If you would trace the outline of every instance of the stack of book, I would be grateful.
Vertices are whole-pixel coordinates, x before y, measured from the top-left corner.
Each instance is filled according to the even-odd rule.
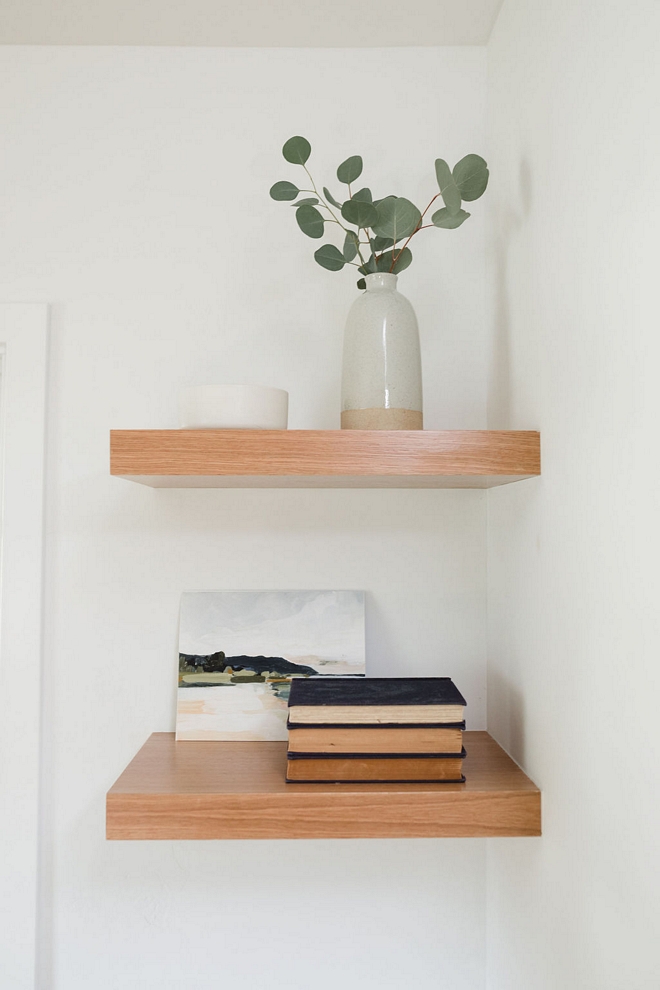
[[[464,711],[466,701],[449,678],[374,678],[322,676],[292,679],[288,715],[289,740],[286,781],[297,782],[462,782]]]

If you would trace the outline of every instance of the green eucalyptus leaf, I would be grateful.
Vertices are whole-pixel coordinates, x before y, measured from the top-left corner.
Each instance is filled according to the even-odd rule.
[[[489,172],[486,161],[481,157],[475,154],[469,154],[459,161],[453,169],[453,177],[463,200],[468,201],[474,201],[483,195],[488,184]]]
[[[284,180],[275,183],[270,190],[270,197],[277,201],[285,201],[294,200],[298,195],[300,190],[291,182]]]
[[[343,250],[343,258],[348,263],[352,261],[356,257],[358,249],[358,237],[356,233],[352,231],[348,231],[345,238]]]
[[[338,209],[341,209],[342,204],[337,201],[332,195],[326,187],[323,187],[323,192],[326,199],[332,205]]]
[[[306,206],[314,206],[318,204],[319,200],[314,197],[310,197],[297,201],[299,202],[290,204],[295,207]]]
[[[392,195],[379,200],[373,204],[376,208],[378,212],[378,218],[374,227],[374,231],[378,237],[386,237],[390,240],[394,240],[392,234],[388,232],[381,233],[381,222],[385,223],[393,211],[397,197]]]
[[[388,238],[395,242],[403,238],[408,237],[417,229],[421,219],[421,213],[410,201],[402,197],[389,197],[379,203],[377,210],[377,221],[372,225],[375,235]]]
[[[461,209],[453,216],[446,207],[435,212],[431,218],[434,225],[441,228],[450,229],[454,229],[460,226],[471,214]]]
[[[340,271],[344,266],[345,262],[343,254],[335,245],[329,244],[324,244],[314,253],[314,257],[317,263],[322,267],[331,271]]]
[[[448,165],[444,160],[438,159],[435,163],[436,176],[441,194],[449,213],[453,215],[457,214],[461,207],[461,194],[456,182]]]
[[[366,290],[366,279],[362,278],[358,280],[356,284],[358,289],[362,290]]]
[[[342,216],[347,222],[355,225],[361,228],[372,227],[378,218],[378,213],[375,207],[371,203],[359,200],[352,199],[345,202],[341,209]]]
[[[413,258],[407,247],[400,251],[395,251],[393,254],[392,251],[387,251],[376,258],[376,270],[380,272],[390,272],[394,274],[408,267]],[[393,258],[396,258],[393,268],[392,266]],[[411,260],[406,262],[409,255]]]
[[[365,188],[359,190],[350,197],[354,200],[372,203],[372,194],[369,188],[365,187]]]
[[[312,238],[319,238],[323,236],[324,230],[324,220],[320,212],[313,206],[300,206],[296,211],[296,219],[301,230],[308,236]]]
[[[283,156],[289,163],[300,165],[304,165],[310,157],[311,151],[311,144],[303,137],[299,136],[295,136],[286,141],[282,149]]]
[[[382,254],[377,257],[371,256],[366,264],[358,270],[363,274],[370,274],[380,272],[397,274],[409,267],[413,259],[410,249],[406,247],[400,250],[394,251],[391,250]]]
[[[408,268],[412,262],[413,258],[412,253],[408,247],[406,247],[398,254],[392,270],[395,275]]]
[[[372,241],[372,247],[375,252],[382,252],[388,248],[392,248],[394,244],[393,237],[376,236]]]
[[[366,263],[358,268],[358,271],[365,276],[369,274],[375,273],[377,270],[377,264],[376,260],[372,254]]]
[[[363,161],[361,156],[352,156],[345,160],[337,169],[337,177],[339,181],[345,184],[349,184],[353,182],[361,175],[363,168]]]

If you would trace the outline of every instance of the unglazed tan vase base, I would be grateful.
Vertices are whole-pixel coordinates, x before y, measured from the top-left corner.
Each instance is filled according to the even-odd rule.
[[[341,412],[341,428],[351,430],[423,430],[423,413],[419,411],[397,408],[376,408],[349,410]]]

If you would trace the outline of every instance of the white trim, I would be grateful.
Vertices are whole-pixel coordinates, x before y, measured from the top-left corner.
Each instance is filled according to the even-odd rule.
[[[0,347],[3,351],[2,362],[0,440],[2,451],[2,493],[0,607],[0,891],[0,953],[4,985],[15,990],[33,990],[35,983],[39,822],[39,765],[42,635],[43,528],[44,447],[48,308],[40,304],[0,304]]]

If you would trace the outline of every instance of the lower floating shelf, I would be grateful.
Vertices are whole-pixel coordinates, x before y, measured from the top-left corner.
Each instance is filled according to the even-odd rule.
[[[533,836],[541,835],[541,794],[537,787],[486,732],[465,732],[465,784],[289,784],[285,783],[286,742],[175,742],[174,733],[154,733],[108,792],[106,806],[106,838],[144,840],[442,837]]]

